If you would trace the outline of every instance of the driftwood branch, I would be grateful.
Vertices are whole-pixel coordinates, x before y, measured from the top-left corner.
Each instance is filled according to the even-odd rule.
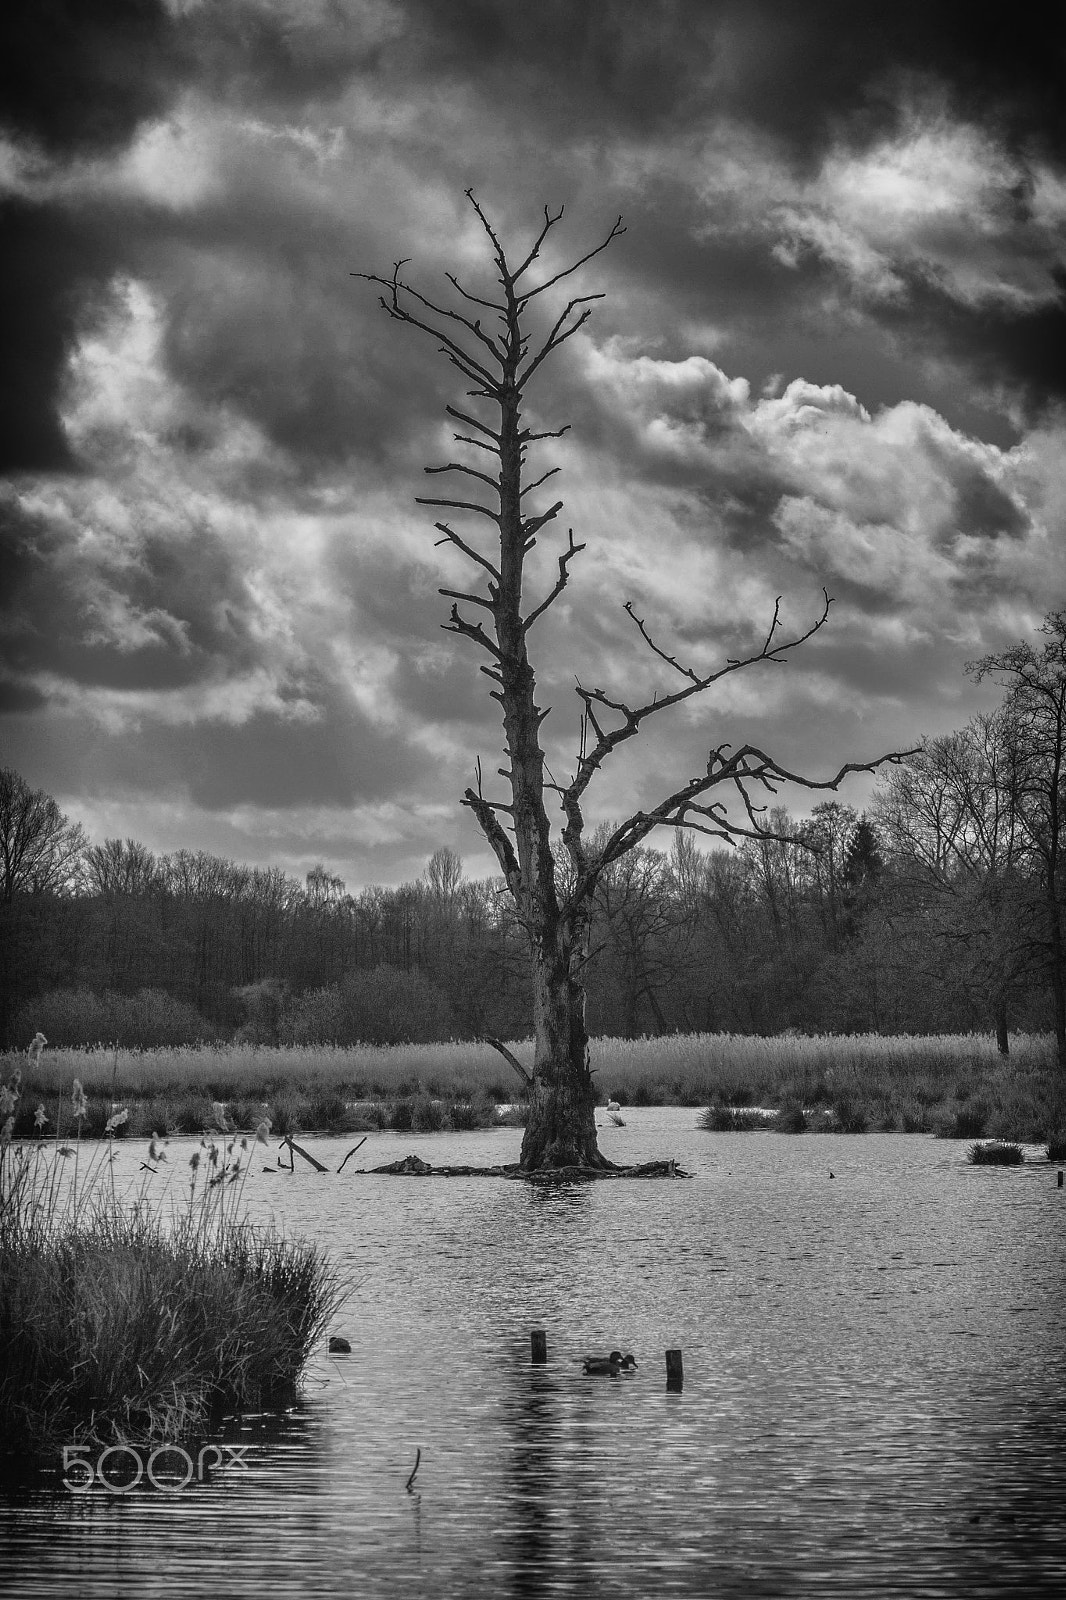
[[[324,1165],[311,1155],[291,1137],[286,1135],[281,1142],[290,1149],[290,1161],[294,1152],[300,1155],[319,1173],[323,1173],[328,1170]]]
[[[340,1173],[351,1156],[357,1152],[366,1142],[368,1136],[364,1135],[364,1137],[346,1154],[337,1170]]]

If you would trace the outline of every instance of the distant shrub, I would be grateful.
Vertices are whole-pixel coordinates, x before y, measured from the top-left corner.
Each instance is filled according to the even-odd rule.
[[[146,1049],[159,1046],[199,1045],[216,1037],[216,1029],[191,1005],[160,990],[148,988],[129,996],[109,989],[100,994],[87,989],[57,989],[22,1005],[15,1022],[15,1035],[30,1038],[37,1029],[43,1031],[52,1047],[77,1047],[104,1043],[121,1047]]]
[[[798,1103],[793,1102],[782,1106],[778,1111],[770,1125],[773,1131],[790,1134],[798,1134],[807,1131],[807,1119],[803,1109]]]
[[[413,1117],[411,1100],[405,1097],[390,1102],[387,1108],[387,1126],[394,1131],[409,1131],[412,1127]]]
[[[495,1125],[497,1120],[494,1102],[486,1098],[477,1100],[452,1100],[444,1106],[445,1124],[455,1131],[469,1131]]]
[[[834,1097],[831,1104],[833,1129],[842,1133],[851,1134],[865,1133],[869,1126],[869,1118],[848,1094],[837,1093]]]
[[[1049,1162],[1066,1161],[1066,1134],[1057,1134],[1049,1137],[1046,1147],[1046,1157]]]
[[[349,1108],[346,1121],[346,1125],[349,1130],[357,1132],[369,1132],[379,1130],[387,1125],[387,1108],[381,1102],[373,1100],[359,1100]]]
[[[662,1105],[670,1103],[670,1091],[664,1082],[642,1080],[624,1097],[627,1104],[646,1107],[656,1105]]]
[[[414,1132],[425,1133],[440,1131],[444,1125],[444,1109],[441,1102],[424,1093],[419,1093],[410,1100],[411,1127]]]
[[[213,1102],[205,1096],[195,1095],[187,1095],[174,1098],[171,1107],[172,1122],[169,1129],[160,1131],[172,1131],[183,1134],[193,1134],[198,1133],[211,1126],[214,1119]]]
[[[976,1101],[969,1104],[957,1106],[954,1110],[946,1112],[935,1126],[935,1134],[938,1139],[981,1139],[986,1132],[989,1114],[988,1108],[982,1101]]]
[[[347,1125],[347,1105],[344,1096],[336,1092],[326,1091],[310,1096],[309,1125],[317,1129],[335,1129]]]
[[[227,1103],[227,1115],[229,1123],[235,1130],[254,1131],[265,1117],[269,1117],[269,1107],[266,1101],[240,1098]]]
[[[967,1159],[972,1164],[1007,1165],[1022,1164],[1024,1157],[1021,1146],[1005,1141],[994,1140],[986,1142],[973,1144],[969,1149]]]
[[[244,1010],[244,1021],[236,1034],[236,1041],[257,1044],[276,1045],[281,1042],[284,1012],[287,995],[287,986],[283,981],[271,976],[232,991]]]
[[[291,1093],[277,1095],[269,1103],[269,1112],[273,1134],[279,1137],[296,1134],[311,1125],[311,1103],[306,1096]]]
[[[287,1040],[295,1044],[386,1045],[440,1041],[452,1037],[454,1021],[448,997],[419,970],[409,971],[383,964],[373,969],[350,972],[338,986],[309,991],[290,1002],[279,1026]]]
[[[901,1130],[905,1133],[924,1133],[929,1131],[930,1121],[927,1107],[921,1101],[918,1097],[905,1099],[901,1105],[899,1114]]]

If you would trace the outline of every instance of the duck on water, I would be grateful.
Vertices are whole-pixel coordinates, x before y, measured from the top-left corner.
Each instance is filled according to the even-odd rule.
[[[615,1376],[624,1371],[636,1370],[637,1364],[633,1354],[623,1355],[615,1349],[609,1356],[589,1356],[583,1359],[583,1373],[590,1375],[606,1375]]]

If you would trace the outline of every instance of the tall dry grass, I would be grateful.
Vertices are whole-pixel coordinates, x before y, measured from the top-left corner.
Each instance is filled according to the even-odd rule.
[[[723,1034],[693,1034],[631,1040],[600,1038],[591,1043],[591,1060],[601,1098],[632,1105],[661,1104],[832,1108],[824,1123],[856,1131],[887,1129],[920,1132],[954,1130],[957,1137],[998,1136],[1041,1140],[1066,1127],[1066,1112],[1050,1036],[1017,1036],[1009,1058],[1001,1057],[991,1036],[781,1035],[769,1038]],[[384,1125],[403,1126],[404,1106],[444,1101],[458,1108],[448,1125],[486,1121],[461,1109],[519,1099],[522,1087],[497,1052],[486,1044],[455,1042],[390,1046],[260,1046],[242,1044],[169,1047],[140,1051],[101,1047],[84,1050],[46,1050],[33,1075],[33,1088],[48,1109],[62,1102],[62,1086],[78,1075],[89,1097],[91,1126],[100,1132],[113,1102],[128,1100],[158,1106],[156,1127],[165,1115],[183,1132],[203,1128],[214,1100],[241,1109],[241,1123],[251,1127],[267,1106],[281,1132],[283,1122],[306,1128],[377,1125],[373,1102],[390,1104]],[[527,1067],[533,1059],[529,1040],[509,1046]]]

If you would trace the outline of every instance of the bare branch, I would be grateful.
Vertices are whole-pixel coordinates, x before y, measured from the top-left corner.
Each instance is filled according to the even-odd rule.
[[[591,307],[587,306],[569,328],[563,328],[566,319],[579,303],[605,298],[602,294],[581,296],[568,304],[554,326],[548,338],[537,354],[517,376],[516,381],[520,389],[524,389],[531,377],[547,357],[551,353],[580,329],[591,315]]]
[[[588,893],[605,867],[625,854],[658,826],[684,827],[730,841],[739,838],[771,839],[806,846],[806,841],[791,835],[785,836],[761,825],[758,819],[765,809],[754,805],[748,787],[753,784],[775,795],[781,783],[793,783],[812,791],[835,791],[850,774],[876,771],[885,764],[898,764],[915,752],[894,752],[867,762],[847,762],[829,779],[812,779],[785,768],[757,747],[746,745],[727,756],[728,745],[710,752],[706,772],[684,785],[651,810],[634,814],[619,826],[588,865],[578,887]],[[745,826],[730,819],[721,799],[705,805],[700,798],[721,783],[730,785],[741,799],[749,825]]]
[[[475,431],[482,433],[498,447],[500,442],[500,436],[480,420],[447,404],[445,408],[446,414],[461,422]]]
[[[560,204],[558,212],[553,216],[545,204],[544,211],[545,222],[532,247],[525,259],[512,276],[512,283],[516,284],[519,279],[539,255],[540,249],[550,229],[560,221],[564,213],[564,206]]]
[[[497,818],[493,804],[485,799],[481,793],[468,788],[461,802],[472,810],[485,836],[496,856],[508,886],[521,913],[522,903],[522,874],[511,838]],[[480,790],[480,766],[478,778]]]
[[[437,466],[430,466],[422,468],[426,475],[436,475],[452,471],[464,473],[484,483],[498,493],[499,489],[498,481],[492,477],[463,463],[451,462]]]
[[[487,309],[491,309],[505,316],[507,307],[498,303],[486,300],[470,293],[461,285],[456,276],[446,271],[445,276],[459,294],[465,299],[472,303],[480,305]]]
[[[500,519],[500,514],[477,503],[440,498],[422,497],[415,497],[418,504],[467,510],[472,512],[476,512],[498,523]]]
[[[626,601],[623,608],[637,626],[642,636],[653,652],[687,678],[696,684],[700,681],[698,675],[690,668],[684,666],[655,643],[646,628],[643,620],[637,617],[633,609],[632,602]]]
[[[490,611],[494,611],[494,602],[490,599],[473,593],[457,591],[446,588],[439,588],[438,593],[444,597],[453,599],[458,602],[472,603]]]
[[[497,645],[486,635],[481,624],[472,624],[459,614],[457,605],[453,604],[448,621],[441,624],[442,630],[456,632],[472,640],[483,648],[497,660],[502,660],[501,652]]]
[[[537,516],[524,520],[522,524],[522,533],[528,542],[537,531],[556,516],[563,506],[563,501],[555,503],[549,510]]]
[[[523,635],[527,633],[534,623],[550,606],[564,589],[568,580],[568,570],[569,562],[587,547],[583,544],[576,544],[573,537],[573,528],[568,530],[568,547],[558,558],[558,577],[552,589],[548,594],[522,622],[521,629]]]
[[[399,279],[399,270],[406,262],[396,262],[393,278],[388,279],[378,274],[354,272],[349,275],[385,287],[389,292],[390,298],[380,297],[380,303],[391,317],[416,327],[440,341],[444,351],[461,370],[476,381],[483,383],[491,391],[497,387],[494,376],[447,333],[408,310],[400,301],[400,294],[407,294],[418,303],[426,307],[433,315],[457,321],[476,334],[480,341],[488,346],[495,361],[500,362],[499,354],[490,340],[466,318],[455,312],[437,305]]]
[[[524,429],[519,436],[520,442],[524,445],[528,443],[550,439],[560,438],[570,431],[572,425],[567,424],[559,429],[550,431],[534,432]]]
[[[438,521],[435,526],[445,537],[441,540],[435,542],[435,547],[447,542],[452,543],[465,555],[487,571],[498,584],[500,580],[500,573],[498,568],[488,559],[466,542],[447,525]]]
[[[507,269],[506,260],[502,245],[475,196],[472,188],[468,188],[465,193],[478,216],[486,233],[492,244],[497,263],[504,281],[514,282]]]
[[[534,1082],[533,1078],[521,1064],[510,1050],[496,1038],[484,1036],[484,1042],[501,1054],[508,1063],[520,1077],[528,1089],[532,1090]]]
[[[524,496],[539,487],[552,476],[562,470],[557,466],[553,466],[542,474],[541,477],[524,487],[521,491],[520,498],[524,498]]]
[[[484,442],[462,434],[456,433],[452,435],[455,442],[461,442],[481,449],[493,456],[498,455],[495,447]]]
[[[824,626],[833,601],[823,589],[824,604],[821,614],[804,632],[778,644],[773,643],[779,624],[780,599],[775,603],[773,620],[762,646],[748,657],[731,659],[721,668],[702,676],[691,672],[675,661],[656,645],[630,608],[626,607],[654,652],[675,666],[688,680],[685,687],[661,696],[656,693],[650,701],[635,707],[598,689],[589,690],[578,684],[577,691],[585,706],[597,735],[596,744],[579,762],[571,787],[577,796],[581,794],[606,759],[620,745],[634,736],[648,717],[676,705],[708,688],[722,678],[764,661],[779,662]],[[593,703],[622,718],[621,726],[608,731],[600,729],[592,712]]]
[[[518,303],[520,309],[536,296],[544,292],[573,273],[608,247],[613,240],[626,232],[620,215],[603,241],[571,265],[520,297]]]

